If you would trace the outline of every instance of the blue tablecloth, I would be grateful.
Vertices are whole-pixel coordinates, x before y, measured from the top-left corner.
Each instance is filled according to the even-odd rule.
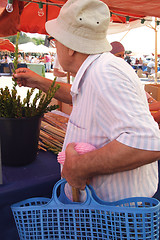
[[[0,240],[19,240],[18,234],[10,206],[12,204],[28,198],[35,197],[51,197],[54,184],[60,179],[60,167],[57,161],[57,156],[51,152],[47,152],[39,151],[37,158],[34,162],[26,166],[20,167],[8,167],[4,166],[2,167],[3,175],[3,185],[0,185]]]

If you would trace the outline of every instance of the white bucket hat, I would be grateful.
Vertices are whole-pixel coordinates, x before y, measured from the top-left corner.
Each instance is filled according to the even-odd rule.
[[[106,38],[107,32],[110,20],[110,13],[108,8],[106,4],[99,0],[68,0],[61,9],[58,18],[46,22],[45,26],[47,33],[53,37],[58,41],[67,47],[78,52],[88,54],[96,54],[105,52],[113,49]]]

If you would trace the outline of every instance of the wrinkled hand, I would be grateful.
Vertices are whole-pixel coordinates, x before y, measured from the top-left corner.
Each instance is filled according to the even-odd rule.
[[[66,179],[70,186],[83,190],[84,190],[87,182],[87,178],[88,177],[84,176],[83,167],[83,162],[82,165],[80,160],[82,157],[82,155],[78,154],[74,148],[75,144],[76,143],[71,143],[69,144],[68,144],[65,152],[66,156],[62,171],[61,176]]]
[[[27,68],[18,68],[14,74],[13,73],[13,77],[17,83],[19,87],[24,86],[34,88],[38,88],[39,83],[41,76],[39,75]]]

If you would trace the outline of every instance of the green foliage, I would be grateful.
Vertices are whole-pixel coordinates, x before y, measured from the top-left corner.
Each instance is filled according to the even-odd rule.
[[[133,52],[129,50],[124,52],[126,53],[124,54],[131,54]]]
[[[33,95],[35,89],[28,90],[27,93],[26,97],[22,101],[20,96],[17,94],[17,90],[16,88],[17,84],[15,80],[13,78],[13,87],[10,92],[8,87],[5,87],[5,89],[1,88],[0,91],[0,117],[11,118],[20,118],[24,117],[41,116],[45,113],[49,112],[58,108],[60,106],[56,105],[50,106],[49,105],[57,90],[59,89],[60,85],[55,85],[56,77],[51,85],[51,86],[46,94],[45,94],[40,90],[34,97],[32,101],[31,98]],[[17,33],[15,52],[14,65],[15,70],[17,69],[18,51],[18,45],[19,33]]]
[[[14,74],[16,69],[17,69],[18,63],[18,43],[20,35],[20,34],[18,31],[17,34],[15,46],[15,55],[13,63],[14,63]],[[14,83],[13,89],[16,90],[15,88],[17,85],[16,81],[15,81],[13,77],[12,80]]]
[[[20,32],[19,33],[19,44],[27,43],[28,42],[33,40],[24,33]],[[14,44],[16,44],[16,42],[17,36],[15,35],[11,36],[5,38],[8,39]]]
[[[6,85],[5,89],[1,88],[0,91],[0,117],[13,118],[30,117],[39,115],[40,116],[46,113],[56,109],[59,107],[58,105],[48,106],[50,103],[55,94],[55,93],[60,86],[58,85],[55,86],[55,78],[47,94],[45,94],[40,90],[34,97],[32,101],[31,98],[33,94],[35,89],[28,90],[27,93],[26,97],[21,102],[21,97],[17,94],[17,90],[14,86],[10,92],[7,86]]]
[[[32,42],[36,44],[37,45],[44,44],[44,40],[39,38],[31,38],[27,36],[27,34],[20,32],[19,35],[20,33],[19,40],[19,44],[23,44],[28,42]],[[16,37],[17,39],[16,35],[14,35],[12,36],[6,37],[6,39],[8,39],[14,44],[16,44]]]
[[[43,39],[33,38],[32,39],[32,40],[35,45],[39,45],[43,44],[44,46],[44,40]]]

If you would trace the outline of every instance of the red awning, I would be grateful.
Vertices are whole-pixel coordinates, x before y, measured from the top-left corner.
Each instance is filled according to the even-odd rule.
[[[121,23],[125,23],[126,21],[126,16],[130,15],[130,22],[135,20],[138,18],[142,18],[146,16],[156,16],[160,17],[160,5],[159,0],[154,0],[150,1],[146,0],[122,0],[124,1],[116,0],[103,0],[108,6],[111,12],[112,11],[113,12],[112,19],[113,22]],[[39,18],[38,13],[39,5],[36,3],[30,3],[25,6],[21,16],[20,25],[20,30],[26,32],[36,33],[47,34],[45,30],[45,23],[46,21],[57,17],[59,13],[60,9],[60,7],[49,5],[44,5],[43,8],[44,12],[44,16]],[[50,2],[58,4],[61,6],[67,1],[65,0],[50,0]],[[114,15],[114,13],[116,13],[121,14],[119,15]],[[122,13],[125,16],[121,16]],[[46,1],[48,0],[44,0],[42,1]]]
[[[15,51],[15,47],[14,44],[7,39],[0,39],[0,51],[9,51],[14,52]]]
[[[5,8],[7,4],[7,0],[0,0],[0,37],[4,37],[16,34],[19,28],[20,20],[20,16],[23,9],[23,2],[22,2],[18,0],[14,0],[13,3],[13,7],[14,11],[10,13],[7,12]]]
[[[129,15],[134,16],[132,15],[143,16],[151,16],[160,17],[160,1],[158,0],[120,0],[103,0],[108,6],[111,12],[112,11],[122,13],[124,13],[124,15]]]
[[[44,14],[45,15],[41,16],[38,15],[39,5],[35,3],[30,3],[25,6],[21,16],[20,23],[20,30],[26,32],[44,34],[48,35],[47,34],[45,30],[45,22],[52,19],[56,18],[58,15],[62,5],[65,3],[58,1],[59,4],[59,8],[58,6],[50,5],[45,5],[44,3],[43,8]],[[51,1],[49,2],[54,2],[56,3],[57,1]]]
[[[39,7],[38,3],[29,3],[21,0],[14,0],[13,4],[14,11],[11,13],[7,13],[5,9],[6,3],[7,5],[7,0],[0,0],[0,23],[1,21],[0,30],[0,37],[16,34],[17,30],[26,32],[35,33],[46,34],[45,27],[45,23],[46,21],[57,17],[59,13],[61,7],[50,5],[43,4],[44,16],[40,17],[38,15],[38,11]],[[160,17],[160,0],[151,0],[153,1],[145,0],[101,0],[108,5],[109,9],[114,13],[122,14],[125,16],[132,16],[141,18],[147,16],[151,16]],[[42,0],[42,2],[54,3],[62,6],[67,0]],[[119,16],[112,16],[114,22],[125,22],[125,17]],[[130,21],[134,20],[134,18],[130,18]]]

